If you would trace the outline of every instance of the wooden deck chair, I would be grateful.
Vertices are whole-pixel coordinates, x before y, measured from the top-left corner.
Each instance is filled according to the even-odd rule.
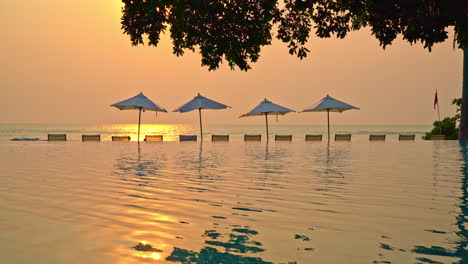
[[[351,134],[335,134],[335,141],[351,141]]]
[[[369,137],[369,141],[385,141],[386,137],[386,135],[379,135],[371,134]]]
[[[292,135],[275,135],[275,141],[292,141]]]
[[[305,141],[322,141],[322,134],[308,134],[310,135],[305,135]]]
[[[261,135],[244,135],[244,141],[261,141]]]
[[[229,141],[229,135],[212,135],[212,141],[214,142],[223,141],[225,142]]]
[[[130,141],[131,137],[130,139],[130,136],[112,136],[112,141]]]
[[[443,135],[431,135],[430,140],[445,140],[445,137],[447,136]]]
[[[163,135],[145,135],[145,137],[144,141],[163,141]]]
[[[64,141],[68,140],[66,138],[66,134],[48,134],[48,141]]]
[[[100,141],[100,135],[82,135],[82,141]]]
[[[197,141],[197,136],[195,135],[179,135],[179,141]]]
[[[415,140],[415,136],[414,134],[412,135],[404,135],[400,134],[399,136],[399,140],[402,141],[413,141]]]

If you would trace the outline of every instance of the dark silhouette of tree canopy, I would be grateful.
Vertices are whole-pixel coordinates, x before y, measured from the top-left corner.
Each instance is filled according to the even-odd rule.
[[[148,45],[158,46],[161,34],[168,30],[173,43],[173,52],[179,57],[187,50],[193,51],[198,48],[202,58],[202,65],[214,71],[225,59],[233,70],[236,66],[245,72],[251,68],[250,63],[258,61],[261,47],[271,44],[273,34],[288,45],[289,53],[297,56],[301,59],[307,56],[308,50],[305,46],[311,33],[323,38],[333,37],[344,38],[350,31],[368,27],[384,48],[392,43],[398,35],[402,35],[403,39],[411,43],[420,42],[430,51],[434,44],[447,40],[449,27],[454,27],[454,47],[465,49],[468,45],[468,0],[285,0],[281,1],[275,0],[122,0],[124,4],[122,20],[122,28],[130,37],[133,45],[144,44],[144,35],[148,38]],[[468,141],[468,112],[462,107],[460,137]],[[464,101],[468,99],[468,83],[462,96]]]
[[[258,60],[261,47],[271,44],[273,30],[277,30],[276,37],[287,43],[291,54],[295,54],[300,58],[306,57],[308,50],[304,47],[312,30],[318,37],[325,38],[333,36],[344,38],[349,31],[370,27],[373,34],[384,48],[391,43],[400,34],[411,43],[421,42],[429,51],[435,43],[446,41],[448,37],[448,27],[454,26],[455,34],[454,44],[460,48],[466,47],[468,40],[468,1],[464,0],[286,0],[282,1],[272,0],[123,0],[124,4],[122,22],[123,31],[130,36],[133,45],[144,44],[144,36],[148,36],[148,45],[158,46],[161,34],[169,30],[173,45],[174,53],[178,56],[183,55],[185,50],[195,51],[198,46],[202,59],[202,64],[212,70],[217,69],[224,58],[232,68],[236,66],[243,70],[250,70],[250,63]]]
[[[178,56],[184,55],[184,50],[195,51],[195,47],[199,47],[202,58],[202,65],[207,65],[211,71],[218,68],[224,57],[232,68],[237,65],[241,70],[248,70],[250,67],[248,63],[258,61],[260,48],[271,43],[273,22],[278,15],[278,9],[275,1],[256,1],[242,0],[230,1],[174,0],[123,0],[124,4],[122,23],[125,33],[129,34],[133,45],[144,44],[143,35],[148,35],[148,45],[158,46],[161,34],[169,28],[174,48],[174,53]]]

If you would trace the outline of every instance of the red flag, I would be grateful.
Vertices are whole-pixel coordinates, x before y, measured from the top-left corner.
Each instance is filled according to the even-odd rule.
[[[434,101],[434,109],[435,109],[438,102],[437,89],[436,91]]]

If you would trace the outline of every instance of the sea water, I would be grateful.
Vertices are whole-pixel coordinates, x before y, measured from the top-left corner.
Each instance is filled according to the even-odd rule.
[[[467,261],[468,234],[467,230],[468,192],[467,146],[457,141],[426,141],[402,142],[388,139],[384,142],[369,142],[364,134],[359,139],[348,142],[261,142],[140,142],[22,142],[0,141],[0,263],[274,263],[450,263]]]
[[[67,134],[67,140],[80,141],[83,134],[100,134],[103,141],[110,141],[112,136],[130,136],[132,141],[136,141],[138,137],[138,124],[132,124],[86,125],[47,124],[0,124],[0,140],[9,140],[15,138],[36,138],[47,140],[47,134]],[[431,130],[431,126],[423,125],[414,125],[416,126],[402,125],[333,125],[331,128],[331,139],[336,134],[351,133],[353,139],[362,140],[368,140],[370,134],[386,134],[388,139],[398,140],[398,134],[415,134],[419,140],[427,132]],[[144,139],[145,135],[163,135],[165,141],[178,141],[181,134],[186,135],[196,135],[200,136],[199,126],[175,124],[141,124],[140,141]],[[266,129],[264,124],[254,125],[238,125],[229,124],[227,125],[205,125],[203,133],[206,140],[211,140],[211,134],[216,134],[229,135],[231,141],[243,141],[243,134],[262,134],[264,140],[266,136]],[[293,135],[293,141],[304,141],[306,134],[322,134],[325,140],[327,133],[327,125],[287,125],[277,124],[273,122],[269,126],[269,132],[270,138],[274,138],[274,135]]]

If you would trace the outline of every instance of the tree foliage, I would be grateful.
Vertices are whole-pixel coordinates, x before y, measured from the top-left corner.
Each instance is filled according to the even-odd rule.
[[[220,1],[198,0],[122,0],[125,4],[123,10],[122,25],[125,33],[129,34],[133,45],[144,44],[143,35],[148,36],[148,45],[158,46],[161,34],[169,28],[171,38],[173,42],[173,52],[178,56],[183,55],[185,50],[195,51],[198,46],[202,59],[202,65],[207,65],[211,71],[218,68],[224,57],[231,67],[237,66],[244,70],[250,69],[249,62],[254,62],[258,60],[261,47],[270,44],[272,39],[271,32],[274,18],[278,16],[278,10],[276,6],[276,1],[266,0],[261,1],[243,0],[229,0]]]
[[[456,98],[452,100],[452,104],[456,105],[457,107],[456,113],[455,117],[456,117],[458,122],[459,122],[461,117],[460,114],[461,116],[461,112],[462,102],[463,102],[462,98]]]
[[[392,43],[398,35],[402,35],[404,39],[411,43],[421,42],[430,51],[434,44],[445,41],[448,37],[448,27],[453,26],[455,33],[454,45],[460,48],[466,48],[468,41],[468,0],[285,0],[281,1],[275,0],[122,0],[125,5],[122,10],[122,27],[125,33],[129,35],[133,45],[143,44],[146,35],[148,45],[157,46],[160,40],[161,35],[169,31],[173,44],[173,52],[178,56],[183,55],[186,50],[193,51],[197,48],[202,56],[202,64],[212,70],[218,69],[224,58],[233,70],[236,66],[245,72],[251,68],[250,64],[257,61],[262,47],[271,44],[275,29],[276,37],[287,44],[290,53],[302,58],[306,57],[309,51],[305,46],[312,32],[319,37],[326,38],[333,36],[344,38],[350,31],[368,27],[384,48]]]

